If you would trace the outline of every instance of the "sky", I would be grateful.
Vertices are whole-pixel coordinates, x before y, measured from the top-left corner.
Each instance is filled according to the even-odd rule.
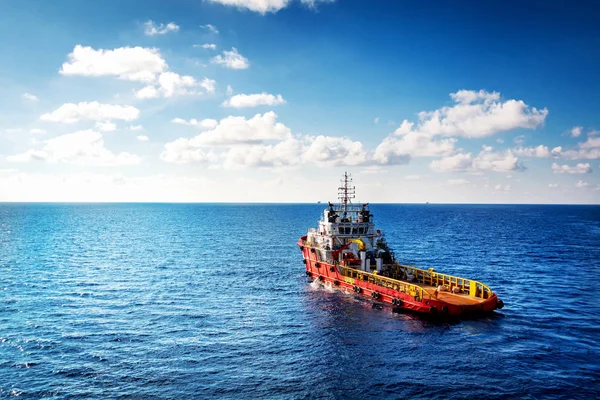
[[[384,0],[107,0],[94,2],[74,0],[0,0],[0,155],[0,202],[58,201],[79,202],[307,202],[336,200],[340,176],[346,171],[353,175],[358,201],[401,203],[600,203],[600,9],[591,2],[520,1],[456,2]]]

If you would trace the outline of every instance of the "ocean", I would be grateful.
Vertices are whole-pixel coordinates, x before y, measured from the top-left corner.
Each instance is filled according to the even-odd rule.
[[[196,398],[250,399],[362,399],[366,398],[413,399],[455,398],[584,399],[600,398],[600,206],[524,205],[370,205],[376,220],[401,263],[480,280],[495,291],[506,307],[482,318],[438,322],[374,307],[369,301],[309,283],[296,242],[321,216],[324,204],[0,204],[0,397],[31,399],[173,399]]]

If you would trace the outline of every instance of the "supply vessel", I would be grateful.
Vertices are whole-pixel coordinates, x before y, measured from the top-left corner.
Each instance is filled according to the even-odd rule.
[[[398,262],[382,231],[375,227],[373,214],[369,210],[368,203],[360,204],[352,204],[356,190],[348,173],[344,173],[338,192],[339,203],[335,205],[329,202],[316,228],[310,228],[306,236],[302,236],[297,243],[303,255],[307,276],[329,286],[372,299],[375,303],[392,305],[392,309],[439,315],[458,316],[469,314],[489,313],[502,308],[504,304],[490,288],[481,282],[437,272],[432,267],[426,270],[404,265]]]

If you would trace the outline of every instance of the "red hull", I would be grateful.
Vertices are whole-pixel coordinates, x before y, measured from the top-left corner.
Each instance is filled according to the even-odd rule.
[[[438,313],[454,316],[477,313],[486,313],[494,311],[498,305],[498,299],[496,294],[477,304],[461,305],[452,304],[438,299],[415,299],[409,294],[356,279],[351,279],[340,274],[334,265],[318,260],[316,252],[311,252],[311,247],[305,247],[301,238],[298,244],[303,254],[307,275],[324,283],[329,282],[332,286],[351,291],[368,298],[373,298],[379,302],[390,304],[394,307],[421,313],[432,314]]]

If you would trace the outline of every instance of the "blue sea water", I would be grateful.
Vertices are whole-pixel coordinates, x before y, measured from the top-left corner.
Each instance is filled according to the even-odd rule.
[[[360,399],[365,398],[458,398],[587,399],[600,398],[600,206],[476,205],[371,205],[376,220],[403,263],[481,280],[496,291],[507,307],[492,315],[472,320],[437,322],[372,307],[370,302],[308,283],[296,241],[319,218],[323,205],[132,204],[0,204],[0,397],[85,399],[280,398]]]

